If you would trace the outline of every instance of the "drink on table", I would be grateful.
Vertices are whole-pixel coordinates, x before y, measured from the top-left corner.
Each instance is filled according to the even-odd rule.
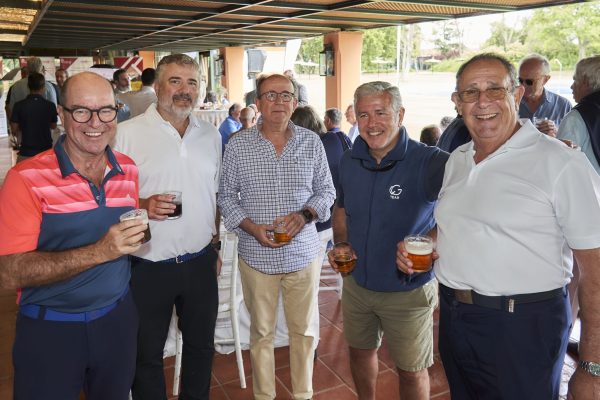
[[[413,264],[413,270],[416,272],[425,272],[430,270],[432,266],[433,240],[430,236],[416,235],[409,235],[404,240],[405,248],[409,258]]]

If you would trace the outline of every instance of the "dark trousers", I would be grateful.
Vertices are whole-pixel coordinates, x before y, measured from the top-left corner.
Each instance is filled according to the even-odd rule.
[[[136,373],[132,391],[133,398],[137,400],[167,400],[163,371],[163,350],[167,336],[174,304],[179,320],[179,327],[183,336],[183,349],[180,400],[201,399],[208,399],[214,350],[214,335],[218,304],[218,293],[216,273],[216,252],[210,249],[206,254],[183,263],[170,263],[152,262],[136,258],[132,258],[132,271],[131,288],[140,317]]]
[[[479,306],[459,303],[440,290],[440,316],[439,349],[453,399],[468,400],[489,400],[493,399],[514,400],[549,400],[558,399],[561,373],[563,365],[571,322],[571,314],[568,294],[550,300],[534,303],[515,305],[513,313],[503,310],[496,310]]]
[[[14,378],[14,400],[78,400],[82,387],[88,400],[127,400],[134,375],[135,367],[137,328],[137,313],[130,293],[116,307],[106,315],[90,322],[73,322],[51,321],[30,318],[19,314],[17,318],[15,343],[13,348]]]

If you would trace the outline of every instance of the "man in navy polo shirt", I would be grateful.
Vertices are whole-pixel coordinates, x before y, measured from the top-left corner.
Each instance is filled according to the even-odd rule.
[[[19,288],[19,309],[13,353],[14,373],[14,394],[17,399],[76,400],[83,387],[87,399],[126,400],[134,377],[137,327],[137,313],[129,291],[130,265],[126,255],[140,248],[146,225],[139,219],[119,222],[119,215],[138,206],[138,171],[132,160],[123,154],[112,152],[108,144],[115,135],[117,110],[110,83],[94,73],[83,72],[68,80],[63,89],[62,105],[58,110],[66,131],[55,147],[18,164],[8,172],[0,196],[0,288]]]
[[[19,138],[20,147],[17,161],[19,162],[51,148],[52,142],[51,129],[56,128],[57,118],[57,113],[55,104],[47,100],[43,96],[45,89],[45,79],[43,75],[39,73],[31,73],[28,77],[28,86],[30,93],[27,98],[16,103],[11,115],[11,132]]]
[[[374,399],[378,372],[377,351],[384,333],[399,375],[400,397],[404,399],[429,399],[429,381],[427,368],[433,364],[433,311],[437,304],[437,287],[431,271],[410,276],[396,270],[396,246],[407,234],[426,234],[434,227],[433,210],[443,178],[444,166],[449,154],[410,139],[402,124],[404,113],[399,89],[386,82],[370,82],[357,87],[354,96],[354,106],[360,135],[354,142],[352,150],[345,152],[340,163],[338,195],[333,217],[334,241],[349,241],[356,252],[358,260],[354,271],[344,278],[342,302],[344,321],[344,333],[350,347],[350,361],[353,378],[360,399]],[[329,261],[336,268],[335,262],[330,252]]]

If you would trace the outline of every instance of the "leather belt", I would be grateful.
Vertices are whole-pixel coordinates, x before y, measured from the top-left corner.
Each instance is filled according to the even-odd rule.
[[[539,302],[548,300],[565,295],[566,291],[565,287],[543,292],[532,293],[503,296],[488,296],[480,294],[472,290],[462,290],[450,288],[440,283],[439,285],[441,293],[456,300],[460,303],[471,304],[498,310],[504,310],[510,312],[514,312],[515,305]]]
[[[124,299],[130,289],[127,287],[124,293],[113,303],[98,309],[90,311],[76,313],[60,312],[47,307],[34,304],[28,304],[20,306],[19,309],[19,313],[30,318],[50,321],[71,322],[90,322],[104,316],[117,307],[118,304]]]
[[[210,242],[206,247],[197,252],[193,253],[188,253],[171,258],[157,261],[154,262],[161,263],[177,263],[177,264],[189,261],[196,258],[208,253],[208,251],[213,249],[212,245]],[[131,256],[132,259],[137,260],[141,262],[152,262],[146,259],[134,256]]]

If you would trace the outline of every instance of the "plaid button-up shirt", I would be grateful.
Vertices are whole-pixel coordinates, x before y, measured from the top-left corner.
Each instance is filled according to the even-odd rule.
[[[304,268],[318,256],[319,240],[314,221],[306,225],[292,240],[289,244],[279,248],[270,248],[262,246],[255,238],[239,228],[239,224],[247,217],[257,224],[271,224],[275,218],[300,210],[304,207],[310,207],[318,213],[317,221],[322,222],[330,218],[330,208],[335,199],[335,191],[323,146],[318,135],[304,128],[298,127],[290,121],[289,126],[293,134],[278,157],[273,144],[262,136],[257,126],[239,132],[230,140],[225,150],[218,200],[226,228],[239,234],[238,250],[240,255],[250,266],[263,273],[274,274],[294,272]]]

